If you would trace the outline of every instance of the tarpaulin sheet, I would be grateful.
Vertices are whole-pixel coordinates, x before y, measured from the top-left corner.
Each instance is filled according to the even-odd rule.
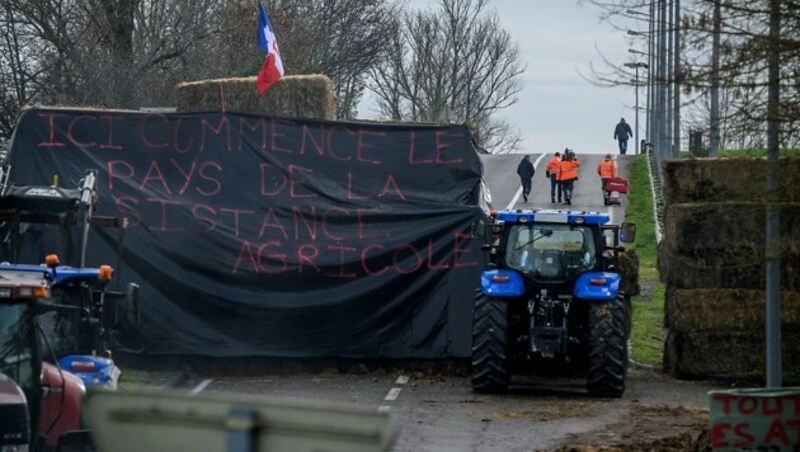
[[[472,296],[484,260],[478,239],[471,238],[471,229],[482,214],[477,206],[482,168],[467,127],[454,125],[400,125],[279,118],[233,113],[156,113],[36,108],[23,112],[10,148],[11,182],[17,185],[50,184],[56,174],[62,186],[73,189],[88,169],[97,170],[100,215],[124,215],[131,221],[123,240],[121,279],[140,284],[143,322],[137,330],[115,331],[115,348],[132,353],[219,356],[342,357],[454,357],[469,356]],[[87,264],[115,263],[118,234],[106,229],[92,232]]]

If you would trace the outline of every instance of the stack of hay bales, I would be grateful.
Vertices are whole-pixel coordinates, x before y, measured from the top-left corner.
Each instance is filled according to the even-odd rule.
[[[197,111],[225,111],[287,117],[330,119],[335,118],[335,100],[331,80],[323,75],[302,75],[298,76],[284,76],[263,95],[257,94],[255,77],[247,77],[185,82],[177,85],[177,108],[178,112]]]
[[[629,297],[635,296],[640,294],[640,287],[638,275],[639,271],[639,258],[634,250],[630,250],[619,254],[618,265],[618,270],[622,278],[620,286],[620,291],[624,292]]]
[[[667,329],[664,357],[665,370],[680,378],[698,378],[716,376],[743,378],[763,376],[765,367],[765,290],[766,161],[762,159],[693,159],[664,162],[664,237],[659,250],[659,267],[662,280],[666,285],[665,325]],[[800,375],[800,238],[800,159],[782,159],[780,163],[781,309],[783,368],[785,373]]]

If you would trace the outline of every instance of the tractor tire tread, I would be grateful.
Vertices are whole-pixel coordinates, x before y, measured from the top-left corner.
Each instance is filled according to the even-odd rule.
[[[474,391],[482,393],[501,393],[507,391],[510,380],[507,359],[508,334],[507,306],[505,301],[492,298],[485,295],[480,290],[475,297],[473,316],[473,333],[471,375],[471,383]]]
[[[625,383],[628,361],[627,339],[628,335],[626,307],[623,299],[619,297],[614,300],[605,302],[594,302],[590,308],[589,317],[589,364],[587,382],[588,391],[593,396],[622,398],[625,388]]]

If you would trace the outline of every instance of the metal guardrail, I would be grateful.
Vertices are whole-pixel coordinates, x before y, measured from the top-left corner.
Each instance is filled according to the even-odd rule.
[[[647,158],[649,180],[652,197],[654,226],[654,230],[657,243],[661,243],[662,237],[664,205],[660,177],[657,170],[658,164],[652,144],[646,142],[645,147],[645,151]]]

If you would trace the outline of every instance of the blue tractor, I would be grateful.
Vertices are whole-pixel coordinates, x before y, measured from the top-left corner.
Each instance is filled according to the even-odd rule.
[[[40,316],[44,341],[48,342],[46,349],[50,351],[44,358],[81,378],[86,386],[116,387],[120,374],[111,357],[108,345],[108,330],[120,325],[135,326],[139,322],[138,299],[138,285],[131,283],[124,289],[112,286],[113,269],[107,265],[87,268],[86,263],[89,231],[94,227],[117,228],[119,245],[126,225],[125,218],[99,216],[95,214],[97,199],[95,171],[88,171],[77,189],[60,188],[55,180],[52,186],[16,186],[8,183],[8,166],[0,168],[0,229],[3,238],[0,248],[0,271],[42,274],[47,283],[51,297],[49,303],[56,308]],[[65,252],[69,265],[62,265],[56,255],[47,255],[43,264],[19,263],[28,256],[53,247]],[[45,243],[48,231],[57,233],[58,243]]]
[[[555,210],[517,210],[496,212],[487,230],[488,243],[483,246],[489,253],[489,268],[482,273],[473,312],[471,383],[476,392],[503,392],[508,390],[512,374],[564,373],[585,375],[588,392],[592,395],[607,397],[621,397],[624,393],[628,357],[627,342],[630,324],[630,300],[620,290],[621,276],[617,270],[617,258],[625,249],[619,242],[634,242],[635,224],[610,225],[608,213]]]

